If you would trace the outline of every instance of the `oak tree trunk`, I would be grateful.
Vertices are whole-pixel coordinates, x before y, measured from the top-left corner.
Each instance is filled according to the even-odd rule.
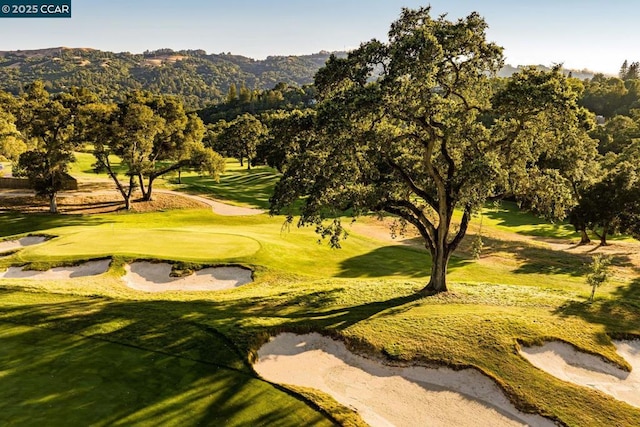
[[[155,178],[153,177],[149,177],[149,180],[145,192],[143,192],[143,196],[142,200],[145,201],[152,201],[152,193],[153,183]]]
[[[602,233],[600,237],[600,245],[603,246],[607,246],[608,244],[606,238],[607,238],[608,230],[608,225],[605,225],[603,228]]]
[[[450,256],[444,247],[436,247],[434,252],[432,255],[432,261],[430,281],[427,286],[420,291],[420,293],[426,296],[435,294],[447,291],[446,278],[448,264]]]
[[[49,212],[52,213],[58,213],[57,200],[56,193],[50,193],[49,196]]]
[[[586,227],[579,230],[581,235],[581,240],[579,244],[582,245],[589,244],[591,241],[586,230]]]

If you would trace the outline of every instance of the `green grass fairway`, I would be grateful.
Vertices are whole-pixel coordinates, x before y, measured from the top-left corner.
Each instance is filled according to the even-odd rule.
[[[112,342],[105,336],[98,339],[88,339],[82,336],[45,329],[0,323],[0,376],[2,383],[0,390],[0,424],[7,425],[212,425],[246,426],[251,425],[332,425],[326,418],[297,399],[244,372],[208,361],[197,360],[187,357],[175,356],[159,349],[145,349],[130,345]],[[206,336],[212,354],[225,348],[225,343]],[[234,354],[221,354],[224,362],[233,364]],[[122,320],[118,326],[125,329],[133,326]]]
[[[253,167],[250,171],[246,169],[246,164],[242,168],[236,159],[227,159],[226,170],[222,175],[219,182],[209,177],[204,177],[189,173],[183,174],[181,179],[182,185],[175,185],[176,178],[171,178],[172,188],[200,194],[207,194],[240,206],[256,207],[263,209],[269,209],[269,200],[278,177],[274,169],[264,166]]]
[[[0,236],[14,238],[33,233],[54,238],[0,259],[0,268],[31,263],[38,268],[109,256],[114,258],[111,270],[103,275],[63,281],[0,279],[0,425],[214,425],[267,426],[331,425],[333,419],[345,425],[360,426],[357,416],[320,393],[276,387],[258,379],[249,365],[257,350],[268,337],[282,331],[301,332],[316,331],[344,339],[352,349],[407,363],[439,364],[459,368],[473,366],[494,379],[519,408],[546,416],[568,426],[640,426],[640,410],[596,391],[562,382],[534,367],[518,354],[518,346],[559,339],[628,369],[611,344],[611,338],[640,337],[640,286],[635,243],[619,242],[612,280],[597,291],[594,304],[586,303],[590,290],[585,281],[590,255],[601,251],[593,245],[588,252],[555,249],[556,239],[576,239],[569,226],[548,224],[530,215],[521,213],[510,203],[486,209],[483,220],[484,249],[481,260],[470,259],[470,235],[449,265],[449,293],[418,299],[415,294],[428,280],[430,262],[428,254],[415,240],[402,245],[372,231],[377,223],[371,218],[363,219],[361,228],[354,227],[340,251],[318,243],[313,228],[283,230],[282,216],[223,217],[205,209],[87,215],[0,214]],[[136,259],[156,259],[205,265],[239,263],[255,269],[255,283],[226,291],[146,293],[127,288],[120,279],[124,262]],[[265,200],[247,195],[247,204],[258,206]],[[476,218],[469,229],[471,236],[479,229]],[[249,178],[251,174],[236,170],[235,176]]]
[[[70,164],[70,174],[77,179],[87,180],[104,179],[110,179],[106,173],[95,173],[93,166],[97,161],[94,156],[90,151],[74,152],[75,162]],[[125,168],[120,167],[120,159],[116,156],[110,156],[110,161],[113,166],[114,164],[114,169],[117,173],[122,174],[125,172]]]

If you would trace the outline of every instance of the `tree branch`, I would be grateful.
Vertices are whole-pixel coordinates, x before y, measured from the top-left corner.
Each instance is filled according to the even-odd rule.
[[[420,220],[402,209],[391,206],[385,206],[384,209],[387,212],[398,216],[404,219],[416,227],[426,243],[425,247],[432,253],[435,253],[435,248],[434,241],[429,234],[426,228],[420,221]]]
[[[418,186],[413,179],[409,176],[407,172],[395,162],[385,153],[385,158],[389,165],[399,173],[405,182],[417,196],[425,200],[432,208],[436,210],[438,209],[438,205],[435,199],[423,189]]]
[[[450,253],[454,251],[458,246],[464,237],[468,228],[468,225],[471,219],[471,211],[469,206],[467,206],[464,211],[459,230],[454,238],[448,245],[447,249]]]
[[[402,208],[406,209],[413,214],[418,221],[424,226],[430,237],[434,242],[436,239],[436,235],[437,233],[435,225],[428,220],[424,213],[421,209],[410,202],[405,200],[389,200],[387,203],[392,207],[396,206]]]

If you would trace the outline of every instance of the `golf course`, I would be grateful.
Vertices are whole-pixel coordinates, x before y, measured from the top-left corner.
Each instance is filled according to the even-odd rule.
[[[81,3],[68,27],[10,27],[26,39],[31,32],[66,47],[55,34],[73,34],[76,47],[0,49],[0,427],[60,426],[369,427],[640,427],[640,63],[629,56],[615,73],[568,67],[563,54],[603,58],[620,40],[594,45],[593,34],[606,41],[603,22],[629,16],[612,7],[583,7],[585,14],[550,3],[508,8],[498,1],[481,7],[503,13],[508,32],[495,31],[479,10],[461,13],[451,1],[452,14],[413,1],[389,15],[397,2],[323,4],[190,4],[118,5],[118,14]],[[518,62],[494,37],[510,42],[522,36],[521,52],[540,42],[547,62]],[[265,60],[245,57],[225,46],[234,40],[245,49],[263,43]],[[6,6],[3,17],[25,17],[35,5]],[[122,37],[120,53],[95,48]],[[277,50],[273,35],[301,45]],[[525,32],[522,16],[540,21],[534,32]],[[167,41],[192,48],[148,50]],[[167,39],[174,29],[184,32],[185,39]],[[301,35],[313,28],[313,43]],[[282,54],[316,49],[311,55]],[[105,20],[112,28],[95,34]],[[171,19],[150,24],[164,13]],[[324,48],[328,34],[337,40]]]
[[[90,192],[60,193],[60,215],[15,210],[24,199],[3,191],[0,230],[4,243],[14,242],[0,259],[3,270],[16,267],[43,272],[105,259],[106,270],[55,279],[29,277],[0,279],[0,423],[4,425],[284,425],[365,425],[366,412],[316,388],[263,378],[254,367],[263,344],[285,332],[302,336],[312,332],[344,347],[341,351],[397,370],[401,367],[448,368],[481,377],[521,416],[494,408],[462,386],[462,401],[486,408],[516,425],[525,424],[526,415],[550,424],[581,426],[631,426],[640,424],[640,408],[587,385],[576,385],[537,368],[521,354],[521,349],[561,341],[580,354],[596,355],[604,364],[628,373],[632,363],[618,354],[612,340],[640,338],[639,242],[621,235],[605,247],[575,245],[578,235],[565,223],[549,223],[508,203],[486,205],[482,213],[483,248],[478,260],[471,255],[471,242],[479,231],[480,217],[475,218],[467,236],[449,264],[450,291],[424,298],[415,292],[428,280],[430,257],[411,230],[393,240],[387,226],[390,218],[362,217],[346,226],[350,234],[338,250],[320,243],[312,228],[285,227],[285,217],[249,211],[254,215],[221,215],[203,202],[194,207],[191,194],[250,209],[264,209],[277,177],[274,170],[261,166],[248,171],[231,159],[218,184],[191,173],[178,185],[172,177],[162,184],[174,200],[173,207],[127,212],[97,203],[95,213],[64,213],[102,184],[108,200],[108,185],[81,174],[82,162],[73,167]],[[233,267],[251,271],[250,279],[225,289],[146,291],[130,288],[124,279],[127,268],[137,262],[170,263],[175,276],[187,277],[204,268]],[[591,255],[602,251],[613,257],[613,277],[597,291],[594,303],[588,303],[587,268]],[[450,411],[443,402],[421,405],[419,400],[410,410],[419,414]],[[316,362],[288,363],[285,369],[310,376]],[[435,394],[450,391],[443,385],[423,389]],[[383,393],[383,400],[402,399]]]

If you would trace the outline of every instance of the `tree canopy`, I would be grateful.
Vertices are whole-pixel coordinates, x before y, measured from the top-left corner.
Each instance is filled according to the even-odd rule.
[[[151,200],[154,180],[159,177],[182,168],[192,168],[216,176],[224,170],[224,159],[210,148],[205,148],[202,142],[205,131],[202,121],[194,114],[186,114],[181,102],[175,98],[155,95],[144,92],[134,91],[127,96],[126,100],[114,105],[97,103],[87,107],[84,111],[84,138],[93,144],[97,170],[106,171],[114,181],[124,200],[126,208],[130,208],[130,197],[137,187],[143,192],[143,200]],[[128,184],[122,183],[118,177],[117,169],[110,159],[114,155],[119,157],[128,177]]]
[[[33,148],[21,154],[18,163],[18,170],[28,178],[37,195],[48,196],[50,203],[50,212],[57,213],[56,197],[58,192],[63,189],[65,182],[68,178],[68,166],[74,159],[73,152],[81,142],[76,137],[75,126],[76,118],[80,105],[94,100],[87,92],[80,90],[75,90],[67,94],[58,94],[51,96],[46,90],[43,83],[38,81],[28,86],[26,93],[16,104],[14,113],[16,117],[16,126],[25,140],[31,141]]]
[[[336,247],[345,233],[338,215],[350,208],[355,215],[371,210],[395,214],[402,224],[409,223],[417,229],[431,255],[431,280],[422,293],[446,292],[446,270],[451,255],[464,237],[471,217],[489,197],[512,195],[527,201],[530,207],[551,216],[562,216],[573,203],[570,184],[562,172],[562,152],[569,144],[560,143],[568,137],[578,144],[589,139],[585,132],[589,125],[586,112],[578,107],[576,87],[556,69],[546,73],[530,68],[499,82],[493,77],[503,64],[502,48],[486,40],[486,23],[476,12],[458,21],[450,21],[444,16],[432,19],[429,8],[403,9],[400,19],[392,24],[387,42],[373,40],[363,44],[344,59],[332,57],[315,77],[319,105],[314,127],[315,139],[288,163],[272,199],[272,213],[286,212],[300,196],[305,196],[299,225],[314,224]],[[455,210],[461,211],[460,223],[453,225]],[[577,150],[575,156],[587,155],[589,150]],[[327,217],[336,218],[326,224]]]

